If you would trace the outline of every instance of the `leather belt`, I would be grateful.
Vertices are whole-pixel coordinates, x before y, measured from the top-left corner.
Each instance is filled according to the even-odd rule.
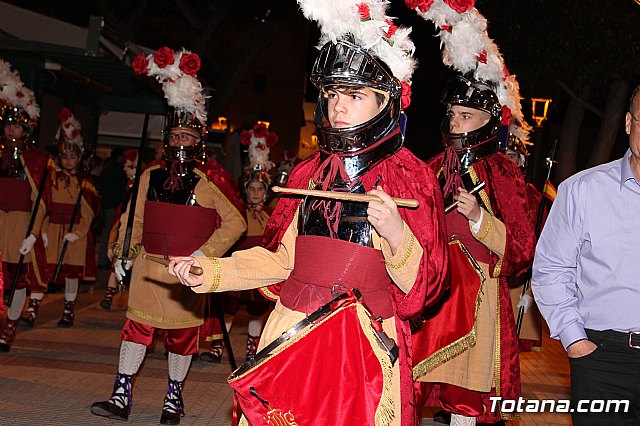
[[[605,346],[613,346],[630,349],[640,349],[640,332],[621,332],[610,330],[599,331],[595,330],[585,329],[588,338],[595,343],[601,344]]]

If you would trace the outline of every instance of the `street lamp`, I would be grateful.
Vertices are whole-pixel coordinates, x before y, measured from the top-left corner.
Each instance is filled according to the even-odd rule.
[[[210,126],[212,130],[221,131],[227,131],[228,127],[228,119],[224,116],[220,116],[217,118],[217,122],[212,122]]]
[[[552,101],[552,99],[544,98],[531,98],[532,106],[532,117],[536,123],[536,127],[541,127],[542,124],[547,118],[548,109],[549,105]]]

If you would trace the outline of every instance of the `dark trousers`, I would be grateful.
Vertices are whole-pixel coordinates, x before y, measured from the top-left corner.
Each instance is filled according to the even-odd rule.
[[[598,348],[590,354],[580,358],[574,359],[569,358],[571,374],[571,402],[573,425],[586,425],[640,425],[640,349],[625,348],[609,344],[605,341],[599,340],[590,335],[590,340],[598,344]],[[628,412],[622,412],[625,406],[624,402],[618,404],[614,400],[628,400]],[[578,412],[578,409],[602,412]],[[614,412],[616,405],[620,407],[618,413]],[[607,403],[610,409],[607,412]]]

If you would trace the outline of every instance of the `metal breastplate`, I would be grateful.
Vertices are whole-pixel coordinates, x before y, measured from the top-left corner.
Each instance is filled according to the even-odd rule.
[[[373,247],[372,234],[372,227],[367,218],[367,203],[353,202],[341,202],[342,206],[336,234],[330,227],[333,222],[325,217],[325,211],[332,211],[336,204],[337,200],[322,199],[311,197],[306,197],[300,206],[298,226],[298,235],[312,235],[338,239],[351,242],[368,247]],[[363,186],[360,182],[349,192],[358,193],[366,193]]]
[[[162,202],[173,204],[182,205],[198,206],[194,190],[201,177],[194,172],[193,167],[184,167],[187,169],[184,174],[180,176],[182,184],[182,188],[174,191],[167,189],[165,184],[170,176],[170,171],[165,168],[155,169],[150,172],[149,188],[147,194],[147,200]]]

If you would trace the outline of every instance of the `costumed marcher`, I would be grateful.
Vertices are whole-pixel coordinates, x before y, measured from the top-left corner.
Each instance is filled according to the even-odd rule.
[[[215,162],[202,163],[206,125],[205,99],[201,84],[195,76],[201,62],[197,55],[184,50],[176,52],[165,46],[147,57],[140,55],[132,63],[135,73],[156,77],[161,83],[170,108],[164,127],[164,159],[151,164],[141,173],[130,244],[138,253],[134,260],[128,260],[128,254],[122,252],[131,202],[121,220],[118,243],[114,250],[116,274],[121,281],[127,269],[132,268],[126,321],[121,333],[122,339],[118,371],[110,400],[94,403],[90,410],[97,415],[122,420],[128,419],[132,404],[132,380],[145,357],[146,348],[152,344],[155,330],[163,330],[166,337],[165,346],[168,352],[168,389],[165,397],[160,420],[161,424],[178,424],[184,414],[183,386],[193,355],[198,353],[198,329],[203,324],[205,297],[189,291],[161,265],[145,258],[147,254],[158,257],[198,254],[210,256],[223,255],[245,231],[244,206],[239,196],[231,187],[232,178]]]
[[[299,1],[305,16],[319,20],[323,34],[320,52],[310,75],[319,92],[314,118],[320,150],[295,167],[288,181],[288,188],[326,190],[332,193],[369,194],[379,199],[367,202],[326,200],[320,193],[301,199],[283,195],[266,226],[264,246],[236,252],[229,258],[183,257],[172,259],[168,269],[198,293],[258,288],[278,301],[263,330],[256,357],[247,366],[255,365],[255,384],[244,382],[249,388],[237,398],[250,423],[287,409],[286,418],[299,424],[321,423],[335,425],[373,424],[416,425],[411,362],[410,326],[408,320],[441,297],[448,267],[442,198],[434,174],[403,145],[404,108],[409,105],[413,44],[408,37],[410,29],[397,27],[385,13],[389,3],[361,0],[321,4]],[[280,343],[282,334],[340,294],[352,301],[351,288],[359,290],[377,323],[377,335],[384,333],[397,342],[398,359],[381,350],[371,332],[369,317],[345,320],[327,329],[318,327],[305,336],[296,336],[285,357],[267,356],[260,350]],[[418,199],[417,209],[399,208],[391,196]],[[263,372],[277,374],[277,389],[269,389],[270,383],[261,383]],[[199,264],[204,270],[203,276],[190,275],[189,268]],[[318,352],[296,351],[299,344],[313,346]],[[326,395],[343,395],[338,403]]]
[[[533,350],[541,351],[541,316],[533,297],[531,287],[523,294],[524,285],[530,279],[531,275],[530,270],[525,274],[518,276],[513,276],[508,278],[513,309],[516,321],[521,307],[525,310],[519,337],[519,347],[521,353]],[[514,133],[509,131],[504,152],[506,157],[519,167],[526,179],[526,174],[529,152],[525,142]],[[531,220],[535,230],[538,218],[538,212],[541,205],[542,195],[531,182],[527,182],[526,186],[528,206]],[[543,215],[543,223],[547,213],[545,208]],[[515,122],[510,126],[518,126]]]
[[[250,130],[241,131],[240,142],[248,148],[248,162],[242,180],[243,193],[247,204],[246,214],[247,218],[247,231],[237,243],[231,248],[230,253],[261,245],[264,230],[271,213],[271,208],[266,204],[271,180],[269,174],[274,165],[269,158],[270,150],[277,142],[278,138],[276,133],[269,130],[265,124],[259,123]],[[222,297],[221,307],[210,305],[210,310],[222,308],[224,312],[224,326],[230,331],[234,317],[240,309],[241,304],[246,303],[249,316],[246,358],[251,359],[255,356],[263,326],[263,318],[270,306],[270,302],[256,290],[250,290],[242,292],[227,292]],[[200,355],[200,359],[210,362],[220,362],[224,348],[224,342],[222,338],[220,321],[216,318],[210,318],[206,321],[216,325],[209,330],[204,327],[200,330],[210,331],[204,338],[211,341],[210,350]]]
[[[124,203],[120,204],[116,209],[113,221],[110,226],[108,246],[107,253],[107,257],[111,263],[105,296],[99,305],[106,310],[110,310],[115,296],[118,290],[118,282],[114,268],[114,258],[113,249],[117,243],[120,226],[120,221],[123,211],[128,204],[136,172],[138,156],[138,150],[129,149],[124,151],[124,160],[123,170],[127,178],[127,198]]]
[[[2,266],[7,289],[11,286],[17,273],[18,279],[15,293],[8,311],[7,320],[0,338],[0,352],[9,352],[15,337],[16,327],[26,300],[27,289],[33,292],[41,292],[46,290],[47,285],[45,248],[47,244],[46,236],[40,233],[50,202],[50,193],[51,187],[49,179],[44,182],[42,198],[36,208],[35,204],[43,175],[48,166],[47,155],[35,147],[32,138],[33,129],[39,116],[39,108],[36,104],[34,94],[29,88],[25,87],[16,71],[11,71],[9,63],[0,60],[0,95],[1,123],[3,130],[0,169],[0,250],[3,254]],[[31,217],[35,210],[35,217],[30,235],[25,238]],[[25,256],[22,268],[18,271],[20,256]]]
[[[439,304],[425,311],[422,325],[415,331],[413,340],[414,372],[419,410],[425,401],[432,407],[440,406],[451,415],[451,425],[468,425],[497,422],[511,418],[512,413],[491,412],[489,396],[498,394],[505,399],[518,399],[520,393],[519,350],[507,278],[520,275],[530,267],[535,247],[535,237],[529,210],[525,183],[521,171],[500,152],[497,135],[500,124],[508,125],[512,117],[523,122],[518,86],[514,76],[509,74],[496,45],[486,33],[487,21],[473,6],[473,1],[462,4],[448,1],[418,2],[407,0],[407,4],[425,18],[436,23],[442,43],[444,62],[462,74],[449,80],[440,99],[448,110],[441,129],[445,151],[428,162],[429,167],[438,174],[446,206],[457,203],[446,215],[447,229],[450,239],[451,278],[449,292]],[[469,193],[481,183],[485,186],[475,195]],[[433,330],[442,330],[437,340],[432,337]]]
[[[53,286],[65,280],[63,316],[58,323],[58,327],[72,327],[75,319],[74,309],[80,280],[95,281],[95,254],[90,227],[98,207],[98,194],[91,178],[86,173],[79,170],[84,149],[80,123],[68,108],[63,108],[58,114],[60,125],[57,144],[58,156],[58,163],[52,177],[51,208],[42,229],[43,236],[47,235],[48,245],[46,250],[47,258],[47,275]],[[40,291],[31,291],[28,308],[23,312],[21,319],[33,328],[44,293]],[[55,271],[60,266],[56,284],[53,282]],[[64,259],[59,258],[64,249]]]

